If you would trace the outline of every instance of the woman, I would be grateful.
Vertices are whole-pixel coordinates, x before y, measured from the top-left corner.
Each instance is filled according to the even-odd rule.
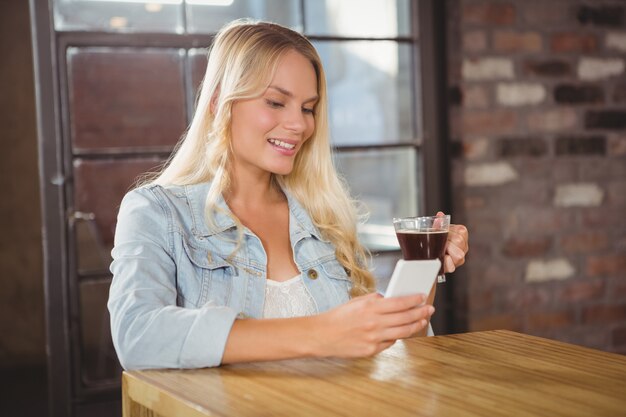
[[[163,171],[154,180],[128,193],[120,206],[111,270],[114,275],[109,298],[113,341],[124,368],[195,368],[244,361],[271,360],[313,356],[359,357],[375,354],[403,338],[425,333],[434,308],[424,295],[386,299],[375,293],[374,279],[367,269],[366,254],[356,239],[356,212],[333,168],[328,137],[326,84],[320,58],[310,43],[302,35],[275,24],[237,21],[220,30],[212,46],[195,116],[183,140]],[[451,234],[447,262],[449,271],[463,263],[467,247],[467,231],[461,225]]]

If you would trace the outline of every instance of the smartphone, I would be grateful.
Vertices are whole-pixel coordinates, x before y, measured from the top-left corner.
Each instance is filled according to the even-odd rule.
[[[417,294],[421,293],[428,295],[434,284],[441,266],[439,259],[427,260],[412,260],[408,261],[401,259],[396,264],[384,297],[393,297]]]

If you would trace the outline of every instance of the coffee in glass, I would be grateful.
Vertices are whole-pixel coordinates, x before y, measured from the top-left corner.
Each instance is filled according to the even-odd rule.
[[[443,269],[443,265],[449,228],[451,218],[450,214],[441,216],[431,216],[396,218],[393,219],[394,226],[404,260],[421,260],[438,258],[441,262],[441,268],[438,277],[438,282],[445,282],[445,277]]]

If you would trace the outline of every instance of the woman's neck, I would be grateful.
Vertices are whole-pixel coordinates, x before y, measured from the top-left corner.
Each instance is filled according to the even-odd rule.
[[[233,171],[229,189],[225,192],[224,199],[232,209],[236,207],[245,208],[264,206],[275,204],[280,201],[284,201],[285,197],[280,188],[275,182],[270,173],[264,173],[261,175],[254,175],[251,173],[244,174],[241,170],[239,173]]]

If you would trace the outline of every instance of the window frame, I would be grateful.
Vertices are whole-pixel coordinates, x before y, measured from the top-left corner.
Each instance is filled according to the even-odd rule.
[[[67,47],[86,46],[137,47],[174,47],[188,50],[210,44],[214,35],[193,34],[115,33],[93,32],[56,32],[52,21],[54,13],[50,2],[29,0],[30,8],[35,80],[42,220],[43,226],[44,277],[50,416],[76,415],[75,407],[79,404],[119,398],[120,383],[105,384],[99,389],[85,389],[81,384],[76,358],[76,315],[79,310],[77,294],[79,281],[73,268],[75,251],[70,224],[73,205],[72,163],[75,157],[90,157],[72,153],[69,131],[67,66],[65,56]],[[451,210],[447,118],[447,98],[445,58],[445,3],[437,0],[417,0],[411,3],[411,40],[414,44],[412,65],[419,78],[414,77],[414,109],[418,109],[414,123],[419,122],[421,138],[413,144],[421,155],[421,173],[415,172],[423,190],[422,211],[430,213]],[[438,289],[438,314],[435,318],[434,326],[445,332],[452,327],[452,311],[450,307],[454,283],[450,282]],[[110,158],[125,158],[131,156],[164,157],[170,152],[127,153],[120,151],[107,154]],[[364,147],[340,146],[337,151],[347,151],[373,148],[369,145]],[[189,59],[185,59],[185,81],[190,79]],[[312,40],[330,38],[311,35]],[[418,100],[429,105],[415,106]],[[406,146],[386,144],[379,147]]]

